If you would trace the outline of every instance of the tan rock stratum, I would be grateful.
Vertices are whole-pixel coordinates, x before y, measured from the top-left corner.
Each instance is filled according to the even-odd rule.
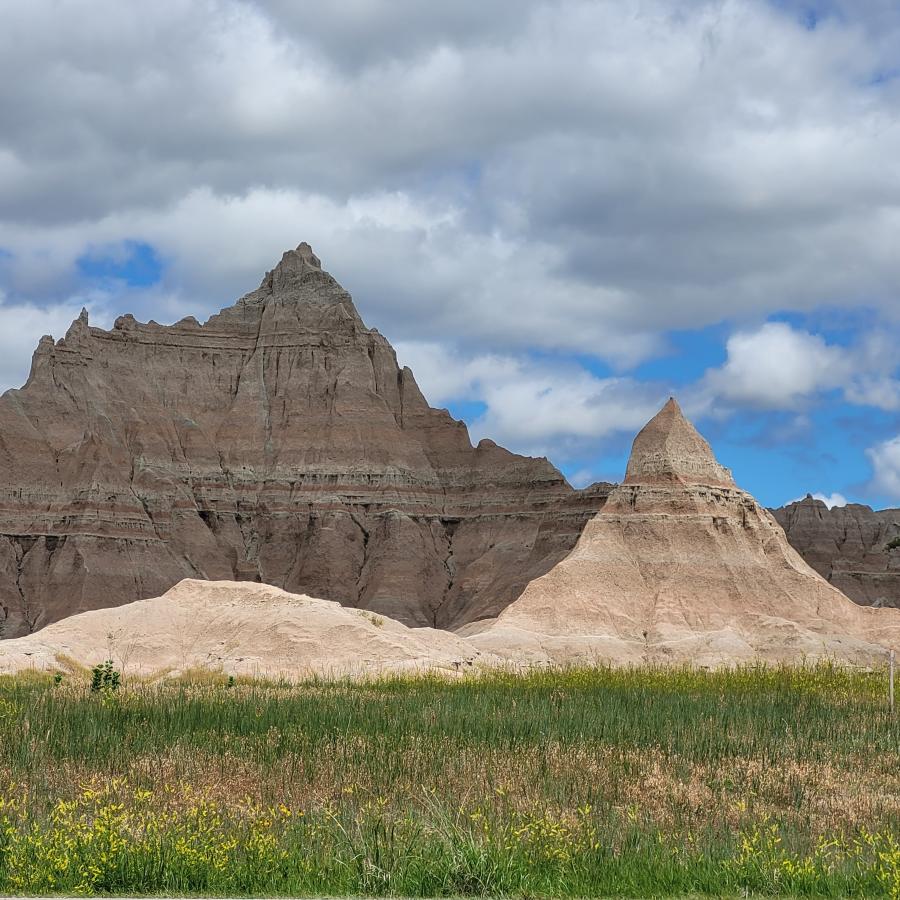
[[[389,341],[363,323],[350,296],[322,267],[308,245],[301,244],[264,277],[260,287],[203,324],[190,317],[168,327],[122,315],[111,330],[93,327],[84,312],[61,340],[41,339],[26,386],[0,396],[0,630],[9,638],[31,632],[68,615],[160,595],[184,578],[261,582],[385,614],[411,625],[451,626],[499,613],[534,578],[563,558],[606,495],[604,485],[576,492],[547,460],[518,456],[485,439],[473,448],[465,424],[428,405],[409,369],[400,367]]]
[[[0,674],[31,670],[60,670],[73,662],[88,667],[110,658],[124,675],[161,676],[203,670],[238,676],[293,679],[308,677],[372,676],[384,673],[441,671],[452,675],[469,671],[484,660],[484,654],[451,633],[429,628],[410,628],[388,618],[260,584],[185,580],[161,597],[137,601],[116,608],[82,613],[50,626],[33,635],[0,643]]]
[[[461,630],[477,647],[520,663],[610,662],[620,664],[683,662],[712,666],[740,661],[796,662],[826,658],[865,665],[885,658],[885,647],[900,647],[900,610],[861,608],[823,579],[791,548],[780,525],[747,492],[740,490],[673,399],[636,437],[624,483],[613,490],[602,510],[588,523],[574,550],[550,571],[530,583],[519,598],[490,623],[477,623]]]

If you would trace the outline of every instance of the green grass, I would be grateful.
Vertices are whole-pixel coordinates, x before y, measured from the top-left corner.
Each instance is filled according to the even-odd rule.
[[[49,677],[0,678],[0,893],[36,893],[477,896],[664,896],[683,895],[900,896],[900,726],[886,711],[886,674],[817,669],[747,669],[723,672],[591,670],[488,675],[456,682],[430,678],[286,685],[205,679],[157,684],[130,683],[114,694],[91,694],[81,673],[56,686]]]

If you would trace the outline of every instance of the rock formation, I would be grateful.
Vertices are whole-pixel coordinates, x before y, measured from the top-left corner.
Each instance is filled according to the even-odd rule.
[[[123,675],[176,675],[195,670],[215,671],[226,675],[294,679],[309,677],[367,676],[390,672],[444,671],[450,674],[465,673],[487,658],[462,640],[445,631],[426,628],[411,629],[388,618],[258,584],[185,580],[161,597],[132,602],[123,607],[87,612],[67,618],[34,634],[0,644],[0,674],[29,670],[61,670],[76,664],[87,668],[109,658]]]
[[[672,399],[635,439],[624,483],[613,490],[602,510],[588,523],[574,550],[548,573],[530,583],[521,596],[491,624],[479,623],[460,630],[482,649],[516,661],[650,663],[689,661],[700,666],[754,660],[794,662],[825,657],[865,664],[884,657],[884,646],[900,647],[900,612],[859,608],[808,566],[790,546],[775,519],[735,484],[729,471],[717,463],[708,444],[685,418]]]
[[[804,499],[772,512],[785,531],[789,542],[817,572],[857,603],[868,606],[900,608],[900,547],[889,550],[889,544],[900,536],[900,509],[872,510],[869,506],[854,504],[830,509],[821,501],[808,496]]]
[[[302,243],[265,276],[259,288],[202,324],[189,317],[169,327],[121,316],[110,331],[91,326],[84,312],[61,340],[41,339],[26,386],[0,396],[0,626],[7,637],[25,634],[73,613],[159,595],[184,578],[258,581],[386,614],[408,624],[453,626],[497,613],[531,580],[563,558],[607,493],[607,485],[576,493],[547,460],[519,457],[485,440],[473,449],[464,424],[427,404],[408,368],[400,369],[388,340],[363,324],[349,295],[322,267],[308,245]]]

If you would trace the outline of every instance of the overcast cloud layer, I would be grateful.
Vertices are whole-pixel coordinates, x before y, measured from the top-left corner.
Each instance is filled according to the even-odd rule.
[[[211,313],[253,287],[287,247],[308,239],[331,272],[353,292],[364,319],[391,337],[432,401],[467,414],[472,430],[523,451],[547,454],[579,482],[620,475],[628,439],[671,390],[676,390],[745,484],[775,504],[810,489],[832,500],[900,501],[900,388],[896,347],[900,329],[900,8],[887,0],[809,4],[747,0],[479,0],[347,0],[336,5],[287,0],[161,0],[149,5],[109,0],[31,0],[0,9],[0,388],[21,384],[40,334],[60,335],[83,304],[100,324],[125,311],[161,321]],[[152,262],[139,278],[136,254]]]

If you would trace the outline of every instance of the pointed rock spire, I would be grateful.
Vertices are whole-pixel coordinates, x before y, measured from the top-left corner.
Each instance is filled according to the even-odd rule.
[[[468,626],[466,635],[480,650],[530,665],[665,664],[717,666],[756,662],[806,664],[819,659],[868,666],[884,658],[884,647],[900,644],[900,610],[862,609],[810,568],[791,547],[775,519],[744,491],[735,488],[729,472],[716,461],[707,443],[684,417],[675,401],[671,399],[636,437],[625,483],[612,490],[607,502],[586,526],[574,550],[544,575],[534,580],[493,622]]]
[[[296,289],[306,277],[312,273],[322,273],[321,263],[318,257],[314,254],[310,245],[305,242],[301,242],[296,249],[286,251],[277,266],[269,273],[263,281],[263,287],[269,279],[272,292],[276,294],[284,294]]]
[[[626,473],[625,483],[675,483],[735,487],[730,470],[718,463],[708,443],[685,417],[674,397],[670,398],[662,409],[640,432],[634,441]]]
[[[89,316],[88,312],[86,308],[82,308],[80,314],[72,323],[67,331],[63,341],[65,345],[74,345],[80,342],[82,343],[90,339]]]
[[[309,243],[302,242],[293,250],[286,251],[283,256],[280,266],[299,266],[305,268],[321,269],[321,261],[314,253]]]

